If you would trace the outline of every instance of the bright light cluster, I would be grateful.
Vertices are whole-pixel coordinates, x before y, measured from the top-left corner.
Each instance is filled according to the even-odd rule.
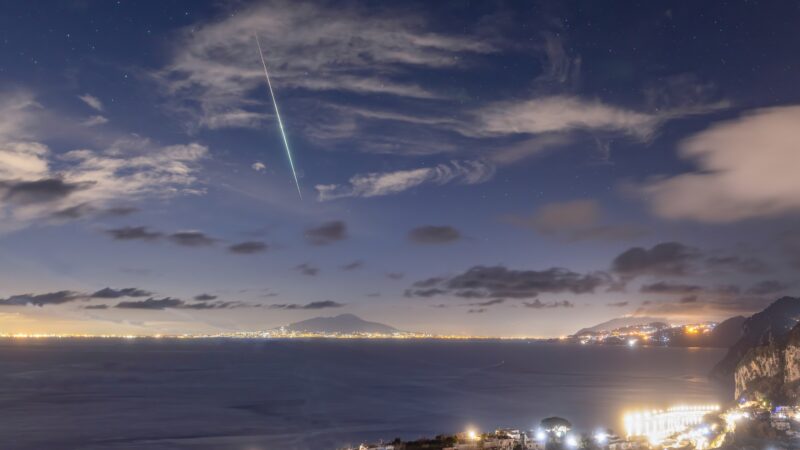
[[[701,423],[704,416],[709,413],[720,410],[719,405],[681,405],[671,407],[666,410],[654,410],[629,413],[624,416],[624,423],[628,437],[639,436],[647,437],[652,443],[659,443],[670,436],[683,431],[687,428]]]

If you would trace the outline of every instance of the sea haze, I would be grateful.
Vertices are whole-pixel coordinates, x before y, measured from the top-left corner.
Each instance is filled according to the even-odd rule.
[[[502,341],[362,341],[98,340],[90,341],[4,340],[0,342],[0,439],[3,449],[239,449],[326,450],[365,440],[420,437],[463,430],[468,425],[487,430],[501,426],[531,428],[543,417],[560,414],[585,431],[603,425],[619,428],[619,417],[624,409],[638,406],[659,407],[679,402],[696,403],[720,402],[722,398],[705,376],[725,352],[717,349],[593,347]]]

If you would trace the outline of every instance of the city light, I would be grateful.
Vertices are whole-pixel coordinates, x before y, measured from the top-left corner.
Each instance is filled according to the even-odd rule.
[[[571,435],[570,435],[566,437],[565,442],[568,447],[573,448],[577,448],[579,443],[576,437]]]
[[[608,433],[607,433],[603,431],[599,431],[594,434],[594,439],[598,444],[602,445],[605,444],[608,440]]]
[[[655,444],[659,443],[668,437],[700,423],[705,415],[719,410],[719,405],[682,405],[672,407],[666,410],[651,410],[625,414],[624,420],[627,436],[632,437],[640,436],[646,438]],[[710,430],[706,427],[695,431],[699,436],[710,434]]]

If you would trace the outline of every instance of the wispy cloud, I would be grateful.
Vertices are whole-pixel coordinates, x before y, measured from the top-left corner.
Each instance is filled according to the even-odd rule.
[[[84,120],[82,124],[89,127],[96,126],[108,123],[109,121],[105,116],[99,115],[93,115]]]
[[[345,306],[344,304],[329,300],[323,301],[317,301],[305,304],[274,304],[269,306],[270,309],[278,309],[295,310],[299,309],[306,310],[314,310],[332,308],[339,308]]]
[[[97,111],[101,112],[105,109],[100,99],[88,93],[78,96],[78,98],[91,108]]]
[[[432,167],[390,172],[361,174],[351,177],[348,184],[340,185],[334,184],[314,186],[318,193],[318,200],[323,201],[349,197],[362,197],[366,198],[396,194],[418,186],[427,184],[442,185],[454,182],[459,182],[465,184],[477,184],[489,180],[494,174],[494,166],[482,161],[451,161],[450,163],[442,164]]]
[[[582,274],[562,268],[552,268],[544,270],[519,270],[509,269],[503,266],[475,266],[460,274],[449,277],[435,277],[416,282],[405,294],[410,297],[430,297],[444,295],[465,298],[535,298],[544,293],[563,293],[582,294],[593,293],[597,288],[611,286],[612,280],[608,274],[601,272]]]
[[[263,76],[254,43],[255,32],[259,34],[276,85],[309,91],[344,91],[367,95],[382,95],[417,98],[436,98],[438,94],[424,87],[407,81],[403,77],[410,67],[444,68],[463,64],[463,54],[479,54],[493,51],[492,46],[480,39],[429,32],[422,18],[404,13],[381,15],[351,5],[345,8],[322,4],[273,1],[252,6],[245,11],[205,24],[195,24],[177,41],[171,63],[155,75],[182,109],[194,115],[205,128],[255,126],[265,117],[263,105],[252,100],[251,92],[263,88]]]
[[[161,145],[138,135],[118,136],[98,150],[80,149],[57,154],[41,142],[40,130],[36,129],[44,110],[36,104],[32,94],[25,92],[16,92],[0,98],[0,110],[4,117],[11,117],[0,128],[0,214],[4,217],[2,229],[13,229],[52,217],[54,211],[75,211],[79,208],[103,211],[119,203],[131,203],[144,198],[167,198],[181,194],[196,194],[204,191],[199,186],[198,173],[201,168],[201,162],[209,156],[208,148],[198,143],[170,145]],[[66,214],[59,216],[62,220],[70,216]]]

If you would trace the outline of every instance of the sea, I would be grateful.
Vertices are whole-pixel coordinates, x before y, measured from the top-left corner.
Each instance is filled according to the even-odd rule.
[[[132,449],[333,450],[354,444],[399,438],[408,439],[462,431],[469,427],[485,431],[501,427],[533,430],[544,417],[556,415],[569,419],[577,430],[590,432],[601,426],[621,430],[621,415],[628,410],[661,408],[679,404],[704,404],[725,402],[729,394],[709,381],[707,374],[724,353],[721,349],[567,345],[527,341],[366,340],[268,340],[130,339],[126,340],[0,339],[0,450],[127,450]]]

